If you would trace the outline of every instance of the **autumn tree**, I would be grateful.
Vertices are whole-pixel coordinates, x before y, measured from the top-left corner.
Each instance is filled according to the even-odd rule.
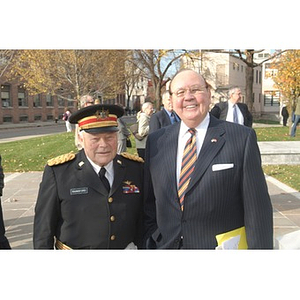
[[[0,50],[0,78],[2,77],[9,67],[13,59],[16,52],[16,50]]]
[[[153,86],[155,97],[155,103],[156,109],[160,110],[162,89],[170,79],[168,73],[177,61],[185,54],[184,50],[178,51],[180,50],[134,50],[133,58],[131,61],[132,64],[144,74],[144,76],[150,80]]]
[[[125,63],[125,89],[127,101],[126,105],[128,109],[129,107],[129,105],[130,99],[136,86],[138,85],[140,77],[142,76],[142,71],[138,68],[137,68],[135,64],[132,63],[132,56],[130,56],[130,60],[129,58]]]
[[[254,73],[254,69],[262,65],[266,62],[274,59],[278,56],[287,50],[279,51],[275,52],[267,58],[262,61],[258,62],[255,61],[254,56],[259,53],[264,51],[264,49],[257,50],[253,49],[235,49],[231,50],[221,49],[205,49],[200,51],[190,52],[189,57],[197,60],[207,59],[202,53],[208,52],[219,53],[223,53],[227,54],[232,55],[241,60],[246,65],[245,70],[245,84],[246,82],[245,91],[245,101],[250,111],[252,111],[253,105],[253,89]]]
[[[30,94],[49,93],[71,101],[77,101],[84,94],[88,93],[97,95],[100,94],[104,100],[110,98],[121,90],[124,68],[121,67],[125,60],[120,61],[122,58],[122,50],[21,50],[15,58],[13,62],[13,68],[10,76],[18,77],[24,84],[27,90]]]
[[[277,69],[277,75],[273,77],[276,86],[287,101],[287,106],[290,113],[295,109],[296,100],[300,95],[300,50],[289,50],[278,58],[273,64],[273,68]]]

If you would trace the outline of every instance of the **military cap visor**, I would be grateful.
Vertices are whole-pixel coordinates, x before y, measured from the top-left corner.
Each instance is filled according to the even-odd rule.
[[[85,107],[72,114],[69,119],[70,123],[74,124],[78,124],[79,130],[83,130],[89,133],[110,132],[118,131],[118,127],[117,118],[122,116],[125,113],[122,107],[115,105],[101,104],[97,104]]]

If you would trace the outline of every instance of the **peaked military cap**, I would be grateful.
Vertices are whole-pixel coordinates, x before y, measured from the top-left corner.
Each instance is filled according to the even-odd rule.
[[[118,127],[117,118],[122,116],[124,113],[124,109],[117,105],[99,104],[95,104],[82,108],[71,115],[69,119],[70,123],[74,124],[78,124],[80,132],[83,130],[89,133],[108,132],[118,131]]]

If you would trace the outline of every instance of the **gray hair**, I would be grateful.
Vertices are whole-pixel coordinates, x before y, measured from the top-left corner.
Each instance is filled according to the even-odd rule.
[[[146,102],[142,104],[142,111],[145,112],[143,111],[149,107],[149,106],[153,106],[152,102]]]
[[[88,98],[90,98],[94,101],[93,97],[91,95],[87,94],[88,95],[83,95],[80,99],[80,107],[84,107],[84,105],[88,102]]]
[[[228,93],[229,99],[233,93],[234,94],[237,90],[241,90],[241,88],[237,86],[235,86],[231,87],[228,91]]]

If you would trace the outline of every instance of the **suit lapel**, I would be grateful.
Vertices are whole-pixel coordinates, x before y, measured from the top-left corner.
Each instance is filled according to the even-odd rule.
[[[163,137],[165,146],[163,150],[164,153],[168,153],[169,154],[163,157],[166,157],[166,161],[164,162],[165,166],[166,176],[168,176],[168,182],[170,182],[176,186],[177,188],[176,173],[177,154],[178,142],[178,138],[180,127],[180,122],[178,122],[167,128],[165,133]]]
[[[162,127],[167,126],[172,124],[170,118],[168,114],[165,110],[166,109],[163,109],[162,120]]]
[[[188,192],[199,180],[203,175],[208,167],[211,163],[211,162],[223,146],[225,143],[224,137],[222,137],[225,132],[224,128],[221,125],[222,122],[211,116],[210,117],[210,123],[198,158],[195,167],[191,180],[186,192]]]

